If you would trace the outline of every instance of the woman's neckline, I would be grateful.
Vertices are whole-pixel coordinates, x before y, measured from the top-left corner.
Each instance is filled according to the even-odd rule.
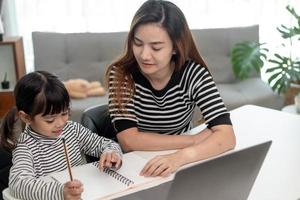
[[[161,80],[163,81],[152,79],[146,75],[144,74],[140,71],[140,72],[148,82],[153,90],[158,92],[162,91],[166,88],[167,88],[170,83],[170,81],[171,81],[175,71],[175,65],[173,61],[171,64],[171,70],[170,68],[169,72],[166,77],[163,77],[165,78]]]

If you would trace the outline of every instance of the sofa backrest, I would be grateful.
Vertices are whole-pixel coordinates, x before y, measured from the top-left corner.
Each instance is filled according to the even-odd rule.
[[[193,35],[197,46],[208,67],[214,78],[215,82],[220,83],[229,83],[237,80],[233,73],[230,55],[231,54],[231,50],[235,44],[244,41],[254,41],[258,42],[259,38],[259,25],[254,25],[252,26],[244,27],[224,28],[206,29],[196,30],[192,30]]]
[[[101,33],[62,33],[40,32],[33,32],[32,36],[34,51],[34,61],[36,70],[46,70],[56,74],[63,80],[75,78],[83,78],[91,81],[96,80],[103,81],[105,68],[112,60],[120,55],[123,51],[127,35],[127,32]],[[257,25],[254,26],[229,28],[201,29],[193,30],[192,31],[196,44],[208,66],[214,78],[217,83],[227,83],[235,81],[231,66],[230,55],[230,51],[235,44],[242,41],[258,41],[259,30]]]
[[[103,83],[104,72],[106,67],[113,59],[121,54],[124,48],[127,32],[105,33],[64,33],[42,32],[33,32],[32,37],[34,52],[34,60],[35,70],[46,70],[57,75],[61,80],[66,80],[76,78],[83,78],[90,81],[100,80]]]

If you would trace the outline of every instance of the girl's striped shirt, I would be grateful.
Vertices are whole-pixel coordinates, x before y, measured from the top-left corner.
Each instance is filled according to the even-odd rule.
[[[21,199],[35,200],[40,199],[46,200],[63,199],[63,184],[55,181],[50,181],[50,182],[43,180],[43,177],[55,172],[58,172],[66,169],[67,165],[62,142],[62,137],[64,137],[68,148],[68,153],[71,165],[72,166],[77,166],[83,164],[84,160],[81,156],[81,152],[98,158],[102,152],[109,151],[115,151],[122,157],[122,153],[120,147],[118,144],[111,140],[100,136],[79,124],[79,123],[68,121],[59,137],[55,138],[49,138],[35,132],[28,125],[19,137],[17,146],[13,152],[13,166],[11,167],[9,181],[9,187],[14,197]]]

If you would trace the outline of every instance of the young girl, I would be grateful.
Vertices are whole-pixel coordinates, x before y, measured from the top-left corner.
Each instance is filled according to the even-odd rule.
[[[196,47],[190,30],[184,15],[176,5],[168,1],[154,0],[148,0],[138,9],[134,17],[128,34],[126,47],[123,55],[109,66],[106,76],[106,82],[109,87],[109,109],[113,124],[117,131],[117,137],[123,151],[181,149],[174,153],[154,158],[148,162],[141,174],[147,176],[166,176],[178,169],[182,165],[199,160],[209,158],[235,147],[235,137],[229,114],[207,67]],[[190,130],[193,113],[196,108],[200,109],[208,128],[196,135],[180,135]]]
[[[53,181],[47,182],[40,178],[51,173],[61,171],[67,168],[62,139],[65,138],[68,150],[71,166],[77,166],[83,164],[83,160],[81,156],[82,151],[86,154],[97,157],[100,157],[99,168],[110,167],[114,164],[116,168],[120,168],[122,152],[118,144],[106,138],[99,136],[76,122],[68,121],[69,115],[69,105],[70,101],[69,96],[62,82],[55,76],[43,71],[38,71],[27,74],[18,82],[14,91],[16,106],[7,114],[2,123],[1,142],[1,146],[7,149],[13,149],[13,165],[11,168],[9,178],[9,187],[14,197],[21,199],[80,199],[83,190],[83,186],[78,180],[70,181],[64,184]],[[26,124],[25,128],[16,141],[12,130],[18,116]]]

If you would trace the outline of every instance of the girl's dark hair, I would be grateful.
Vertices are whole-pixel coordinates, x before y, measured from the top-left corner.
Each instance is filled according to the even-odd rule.
[[[0,144],[4,149],[10,150],[14,148],[16,143],[16,139],[14,131],[14,125],[18,119],[17,114],[18,111],[22,111],[29,115],[32,120],[36,115],[37,115],[42,113],[42,117],[49,114],[57,114],[61,112],[69,109],[70,102],[70,98],[66,89],[61,81],[55,76],[45,71],[37,71],[28,74],[22,77],[17,83],[14,90],[15,102],[16,106],[9,111],[5,116],[2,121],[0,131],[1,136],[0,139]]]
[[[205,67],[206,65],[199,52],[196,46],[183,12],[174,4],[168,1],[156,0],[147,0],[136,12],[131,24],[130,30],[127,37],[127,40],[123,55],[109,66],[106,72],[106,86],[109,86],[109,77],[111,69],[115,66],[115,79],[112,83],[111,88],[116,88],[109,95],[114,95],[112,99],[117,106],[119,111],[123,110],[124,105],[124,99],[128,99],[124,95],[121,88],[124,87],[129,88],[131,92],[130,96],[134,95],[134,82],[130,74],[131,71],[138,67],[138,65],[133,53],[132,46],[136,30],[139,26],[152,23],[157,23],[166,30],[173,44],[176,54],[171,57],[175,64],[175,70],[179,70],[189,58]]]

